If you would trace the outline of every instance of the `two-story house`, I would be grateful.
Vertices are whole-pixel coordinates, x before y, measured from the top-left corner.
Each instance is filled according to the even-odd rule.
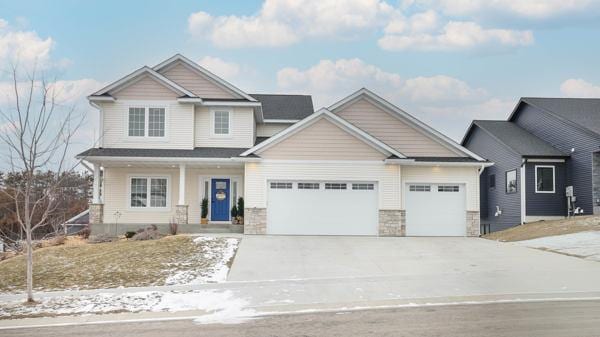
[[[171,222],[178,222],[181,230],[192,232],[201,228],[201,202],[205,197],[209,203],[209,222],[220,224],[230,223],[230,210],[240,196],[245,199],[244,233],[249,234],[380,235],[479,235],[479,175],[490,163],[368,90],[362,89],[338,102],[314,112],[311,96],[248,94],[181,55],[177,55],[153,67],[143,67],[89,96],[89,100],[100,112],[100,144],[77,156],[93,165],[94,171],[93,203],[89,207],[93,232],[108,232],[115,234],[153,224],[163,228]]]
[[[570,213],[587,214],[600,214],[600,99],[566,98],[522,98],[506,121],[474,121],[468,129],[461,144],[483,157],[496,163],[481,176],[481,216],[483,224],[489,224],[492,231],[504,229],[527,222],[563,218]],[[574,202],[568,203],[566,192],[568,186],[572,187]]]

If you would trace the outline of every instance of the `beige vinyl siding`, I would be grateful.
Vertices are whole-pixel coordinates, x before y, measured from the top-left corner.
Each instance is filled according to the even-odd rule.
[[[173,100],[177,99],[178,95],[177,93],[148,75],[144,75],[137,81],[117,91],[109,93],[115,98],[121,100]]]
[[[212,109],[207,107],[195,107],[195,137],[194,141],[196,147],[217,147],[240,148],[251,148],[254,144],[254,113],[252,108],[216,108]],[[212,110],[230,110],[230,135],[212,135],[213,127]]]
[[[256,133],[257,137],[270,137],[284,130],[294,124],[288,123],[265,123],[263,124],[258,124],[257,126]]]
[[[177,63],[160,71],[163,75],[173,81],[203,98],[240,98],[240,96],[232,94],[230,91],[226,90],[188,66],[178,61]]]
[[[402,185],[404,189],[407,182],[408,183],[464,183],[466,187],[466,194],[467,200],[466,204],[467,210],[474,211],[479,211],[479,175],[477,167],[438,166],[402,166]]]
[[[267,181],[273,180],[335,181],[374,181],[378,183],[380,209],[400,209],[401,192],[400,187],[400,167],[396,165],[386,165],[382,162],[378,163],[359,161],[353,163],[323,162],[316,163],[297,161],[292,162],[275,160],[257,163],[246,163],[245,192],[245,207],[266,208],[268,203],[267,196]]]
[[[431,156],[454,157],[459,156],[454,152],[395,117],[389,113],[381,109],[366,99],[362,98],[354,102],[335,111],[336,114],[392,147],[407,156]]]
[[[133,101],[120,100],[110,103],[102,103],[101,105],[103,120],[103,134],[102,141],[103,147],[110,148],[157,148],[180,149],[193,149],[194,118],[193,105],[180,104],[175,101]],[[165,138],[140,137],[128,137],[128,121],[129,107],[165,107],[166,115]]]
[[[326,119],[322,118],[314,123],[299,131],[278,143],[258,153],[262,158],[269,159],[290,159],[313,160],[384,160],[386,156],[361,140]]]
[[[128,168],[106,167],[104,171],[104,223],[116,223],[115,213],[118,211],[121,215],[118,220],[119,223],[139,224],[143,227],[150,224],[160,224],[169,223],[175,216],[176,206],[178,201],[179,185],[179,168]],[[146,175],[169,176],[169,181],[170,201],[168,209],[164,210],[130,209],[129,204],[129,176],[144,176]],[[229,168],[213,169],[187,168],[186,173],[186,202],[189,206],[188,211],[188,223],[193,224],[200,224],[201,183],[202,177],[222,177],[235,176],[239,177],[238,190],[238,195],[243,197],[244,186],[243,177],[244,173],[243,168]]]

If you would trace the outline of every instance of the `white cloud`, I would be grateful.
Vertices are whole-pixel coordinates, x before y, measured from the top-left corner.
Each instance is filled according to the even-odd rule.
[[[240,66],[236,63],[223,60],[217,57],[206,56],[201,59],[197,63],[219,76],[228,79],[234,78],[240,74]]]
[[[31,69],[34,64],[41,69],[49,66],[51,49],[53,48],[54,42],[51,37],[43,38],[38,35],[35,31],[22,31],[13,29],[6,20],[0,19],[0,64],[17,63],[21,66]]]
[[[437,33],[424,33],[413,30],[403,34],[401,30],[399,34],[393,33],[398,30],[390,30],[377,42],[382,49],[391,51],[404,50],[460,50],[487,47],[493,47],[493,49],[504,48],[511,48],[528,45],[532,44],[534,40],[532,31],[526,31],[503,29],[486,29],[474,22],[468,22],[450,21]]]
[[[291,45],[307,37],[350,37],[365,30],[384,25],[394,13],[395,9],[382,0],[350,0],[346,1],[326,0],[308,2],[299,0],[266,0],[257,14],[250,16],[213,16],[205,12],[192,13],[188,19],[188,30],[193,36],[207,39],[217,46],[227,48],[254,47],[277,47]]]
[[[582,79],[568,79],[561,84],[560,89],[561,93],[566,96],[571,97],[585,97],[600,98],[600,86],[590,83]]]
[[[584,13],[593,7],[598,5],[598,1],[592,0],[415,0],[408,3],[437,8],[447,15],[469,16],[474,15],[501,13],[513,15],[525,18],[536,19],[545,19],[560,16],[564,16],[576,13]]]
[[[511,111],[514,101],[495,98],[482,88],[474,88],[464,81],[449,76],[441,75],[427,77],[423,76],[405,79],[399,74],[387,71],[358,59],[341,59],[337,60],[322,60],[313,66],[303,70],[295,68],[284,68],[277,73],[277,81],[280,91],[312,94],[316,108],[330,105],[360,88],[365,87],[388,99],[397,105],[458,140],[466,127],[473,118],[487,119],[494,118],[503,118]]]

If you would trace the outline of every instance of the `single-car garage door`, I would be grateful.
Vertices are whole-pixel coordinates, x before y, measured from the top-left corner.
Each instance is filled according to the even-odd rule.
[[[406,236],[466,236],[466,193],[464,184],[414,184],[413,183],[405,185],[406,232]]]
[[[267,210],[267,234],[304,235],[378,235],[378,201],[377,184],[373,182],[284,181],[269,181],[267,187],[268,191]]]

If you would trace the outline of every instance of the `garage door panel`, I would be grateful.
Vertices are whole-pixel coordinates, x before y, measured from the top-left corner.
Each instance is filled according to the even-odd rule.
[[[345,184],[346,189],[325,189],[326,182],[318,182],[320,189],[298,189],[298,182],[293,182],[293,189],[275,189],[268,185],[267,220],[267,234],[304,235],[378,235],[378,197],[376,184],[372,183],[373,190],[353,190],[351,182],[340,183],[335,182],[328,186],[334,188],[341,188],[340,184]]]
[[[466,190],[464,184],[407,184],[405,198],[406,220],[406,234],[410,236],[466,236]]]

